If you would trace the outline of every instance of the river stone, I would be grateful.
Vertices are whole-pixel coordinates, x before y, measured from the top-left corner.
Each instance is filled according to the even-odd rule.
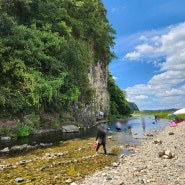
[[[40,143],[40,145],[38,145],[42,148],[46,148],[49,147],[53,145],[52,143]]]
[[[23,180],[25,179],[19,177],[15,179],[15,182],[18,183],[25,181]]]
[[[2,153],[8,153],[10,151],[8,147],[5,148],[0,151]]]
[[[164,154],[165,156],[165,151],[160,152],[158,153],[158,157],[160,157],[161,158]]]
[[[21,150],[27,149],[28,145],[29,144],[24,144],[22,145],[16,145],[12,147],[11,148],[12,151]]]
[[[171,135],[174,135],[174,132],[170,132],[167,134]]]
[[[125,183],[123,181],[119,180],[116,181],[112,184],[115,185],[125,185]]]
[[[72,185],[77,185],[77,184],[73,182],[74,183],[69,184]]]
[[[1,141],[7,141],[11,140],[11,137],[5,136],[7,137],[1,137]]]
[[[20,163],[18,164],[22,165],[27,164],[27,161],[25,160],[23,160],[18,162]]]
[[[72,181],[71,179],[67,179],[65,182],[69,184],[73,182]]]
[[[106,179],[108,181],[113,179],[109,176],[107,176]]]
[[[115,162],[113,162],[112,165],[114,167],[118,167],[119,164]]]
[[[154,144],[162,144],[162,141],[160,140],[154,140]]]
[[[141,184],[145,184],[145,183],[144,179],[140,178],[139,177],[139,181]]]
[[[68,132],[66,133],[74,132],[78,132],[79,130],[79,128],[77,126],[73,125],[66,125],[68,126],[63,126],[62,128],[62,132]]]
[[[151,133],[147,133],[146,136],[151,137],[153,137],[153,134]]]
[[[164,159],[168,159],[171,158],[167,155],[163,155],[162,158]]]
[[[165,150],[165,155],[167,155],[170,159],[173,158],[173,155],[171,151],[167,150],[166,152]]]

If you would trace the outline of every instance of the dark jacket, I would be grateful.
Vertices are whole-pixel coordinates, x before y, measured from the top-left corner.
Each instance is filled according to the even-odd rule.
[[[106,133],[103,131],[98,131],[97,135],[96,140],[99,140],[97,141],[101,144],[106,142]]]

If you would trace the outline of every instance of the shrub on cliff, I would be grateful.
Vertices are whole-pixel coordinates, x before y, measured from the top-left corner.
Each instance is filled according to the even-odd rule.
[[[130,114],[131,109],[130,108],[127,100],[126,99],[126,95],[124,91],[120,89],[113,78],[111,74],[109,74],[108,79],[108,89],[110,96],[110,109],[109,113],[112,115],[126,115]]]

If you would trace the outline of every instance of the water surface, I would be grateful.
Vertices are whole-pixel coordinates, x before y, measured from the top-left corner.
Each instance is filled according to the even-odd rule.
[[[114,140],[116,144],[126,146],[124,145],[129,145],[138,144],[143,140],[141,139],[135,139],[136,137],[139,138],[143,138],[145,133],[151,132],[156,133],[153,131],[160,130],[161,130],[170,123],[169,122],[168,120],[161,119],[156,121],[153,116],[145,116],[147,117],[143,117],[133,118],[126,121],[120,121],[121,125],[122,125],[121,129],[122,130],[118,132],[116,129],[116,123],[113,123],[107,126],[109,127],[108,136],[112,135]],[[8,142],[0,142],[0,149],[2,149],[6,147],[10,147],[16,145],[28,144],[33,145],[41,143],[51,143],[56,144],[61,141],[71,140],[72,139],[79,138],[84,139],[92,137],[96,137],[97,129],[98,128],[92,128],[88,129],[80,129],[80,131],[75,133],[68,133],[56,132],[46,133],[48,134],[34,135],[29,137],[17,139],[18,140],[12,140]],[[130,134],[127,127],[131,127],[131,132]]]

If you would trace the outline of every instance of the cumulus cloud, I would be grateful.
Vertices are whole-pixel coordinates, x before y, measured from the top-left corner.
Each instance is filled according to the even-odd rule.
[[[125,58],[127,58],[131,60],[136,60],[141,57],[141,54],[138,52],[134,52],[136,51],[129,53],[126,54]]]
[[[127,53],[124,58],[131,61],[136,60],[140,60],[147,59],[152,61],[155,66],[159,67],[159,74],[154,75],[148,82],[147,84],[140,84],[130,87],[126,89],[128,95],[128,99],[136,102],[142,108],[146,107],[151,108],[153,107],[158,108],[170,108],[174,107],[177,108],[181,107],[185,107],[185,53],[185,22],[175,26],[168,27],[169,31],[167,33],[159,35],[153,35],[152,37],[148,37],[142,36],[137,39],[144,42],[134,47],[134,51]],[[138,97],[144,97],[148,97],[143,99],[139,99]],[[150,101],[140,101],[150,99]]]
[[[116,80],[117,80],[117,77],[116,76],[112,76],[113,79]]]

